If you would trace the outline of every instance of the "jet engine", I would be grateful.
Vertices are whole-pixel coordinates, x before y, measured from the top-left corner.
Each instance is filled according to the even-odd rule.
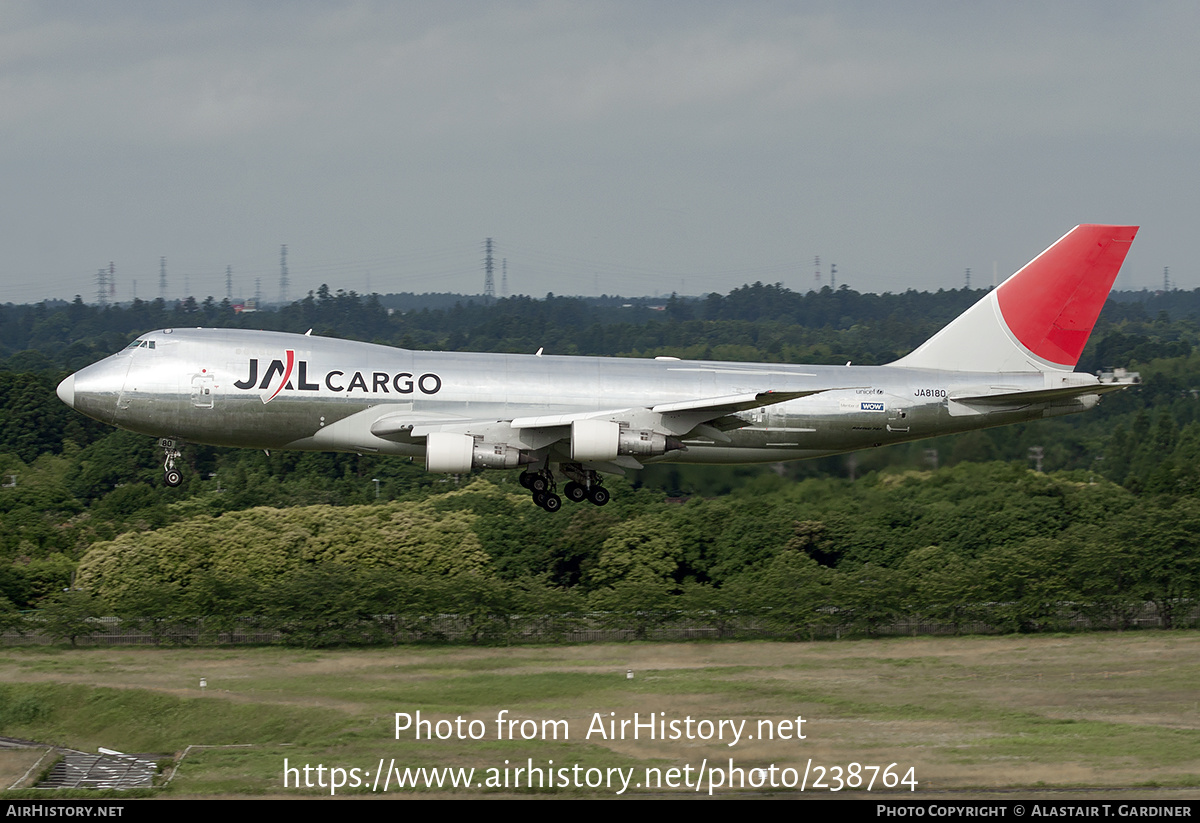
[[[642,456],[655,456],[664,454],[668,451],[684,449],[682,442],[671,436],[649,430],[636,430],[625,427],[616,422],[590,419],[585,419],[572,422],[571,445],[571,459],[578,462],[611,460],[619,455]]]
[[[519,449],[503,444],[489,444],[478,441],[471,435],[446,432],[432,432],[426,436],[426,469],[431,472],[444,473],[464,473],[476,468],[510,469],[533,462],[533,458],[522,454]]]

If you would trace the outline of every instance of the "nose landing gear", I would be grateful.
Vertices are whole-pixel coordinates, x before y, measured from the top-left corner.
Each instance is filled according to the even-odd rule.
[[[179,487],[183,481],[183,475],[175,466],[175,460],[183,456],[177,447],[177,442],[173,439],[163,438],[159,440],[159,445],[164,451],[165,458],[164,463],[164,484],[169,487]]]

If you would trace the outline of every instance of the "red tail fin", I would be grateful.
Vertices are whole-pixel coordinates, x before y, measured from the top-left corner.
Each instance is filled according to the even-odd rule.
[[[1077,363],[1139,227],[1095,225],[1082,225],[1077,227],[1003,283],[997,290],[1000,309],[1008,328],[1025,347],[1039,357],[1051,363],[1072,367]]]
[[[981,372],[1070,371],[1077,363],[1137,231],[1137,226],[1079,225],[897,364],[905,367]]]

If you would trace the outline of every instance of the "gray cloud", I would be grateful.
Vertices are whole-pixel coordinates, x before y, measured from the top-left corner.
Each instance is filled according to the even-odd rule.
[[[813,256],[837,263],[841,281],[861,290],[957,287],[968,265],[977,284],[1013,270],[1078,222],[1138,222],[1145,226],[1121,278],[1125,287],[1154,287],[1165,264],[1181,286],[1200,285],[1185,239],[1194,214],[1198,58],[1191,42],[1200,11],[1185,3],[978,4],[534,3],[210,3],[6,4],[0,39],[0,170],[7,185],[0,203],[0,301],[92,294],[95,268],[115,261],[121,298],[155,296],[159,255],[169,259],[173,292],[223,295],[225,266],[231,263],[242,295],[260,278],[268,298],[276,294],[279,243],[289,243],[293,296],[317,285],[381,290],[479,290],[482,238],[496,237],[514,292],[721,292],[755,278],[807,289],[813,282]]]

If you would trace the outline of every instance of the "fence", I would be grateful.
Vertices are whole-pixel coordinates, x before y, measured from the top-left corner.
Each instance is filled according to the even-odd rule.
[[[971,620],[954,623],[905,617],[865,627],[856,623],[852,614],[829,612],[802,624],[790,624],[770,616],[670,610],[621,614],[590,612],[547,615],[457,614],[419,615],[377,615],[344,620],[286,621],[257,617],[172,619],[143,621],[107,617],[90,619],[74,638],[79,646],[201,645],[290,645],[310,647],[336,645],[395,645],[413,643],[519,644],[601,642],[640,640],[667,641],[734,639],[835,639],[859,636],[923,636],[1004,633],[1003,603],[974,607]],[[1154,603],[1147,602],[1121,618],[1100,619],[1086,614],[1075,604],[1063,604],[1056,615],[1026,629],[1030,631],[1080,631],[1158,628],[1165,624]],[[28,614],[19,630],[0,635],[4,645],[47,645],[60,641],[41,628],[37,613]],[[1200,603],[1174,604],[1171,623],[1177,627],[1200,623]]]

